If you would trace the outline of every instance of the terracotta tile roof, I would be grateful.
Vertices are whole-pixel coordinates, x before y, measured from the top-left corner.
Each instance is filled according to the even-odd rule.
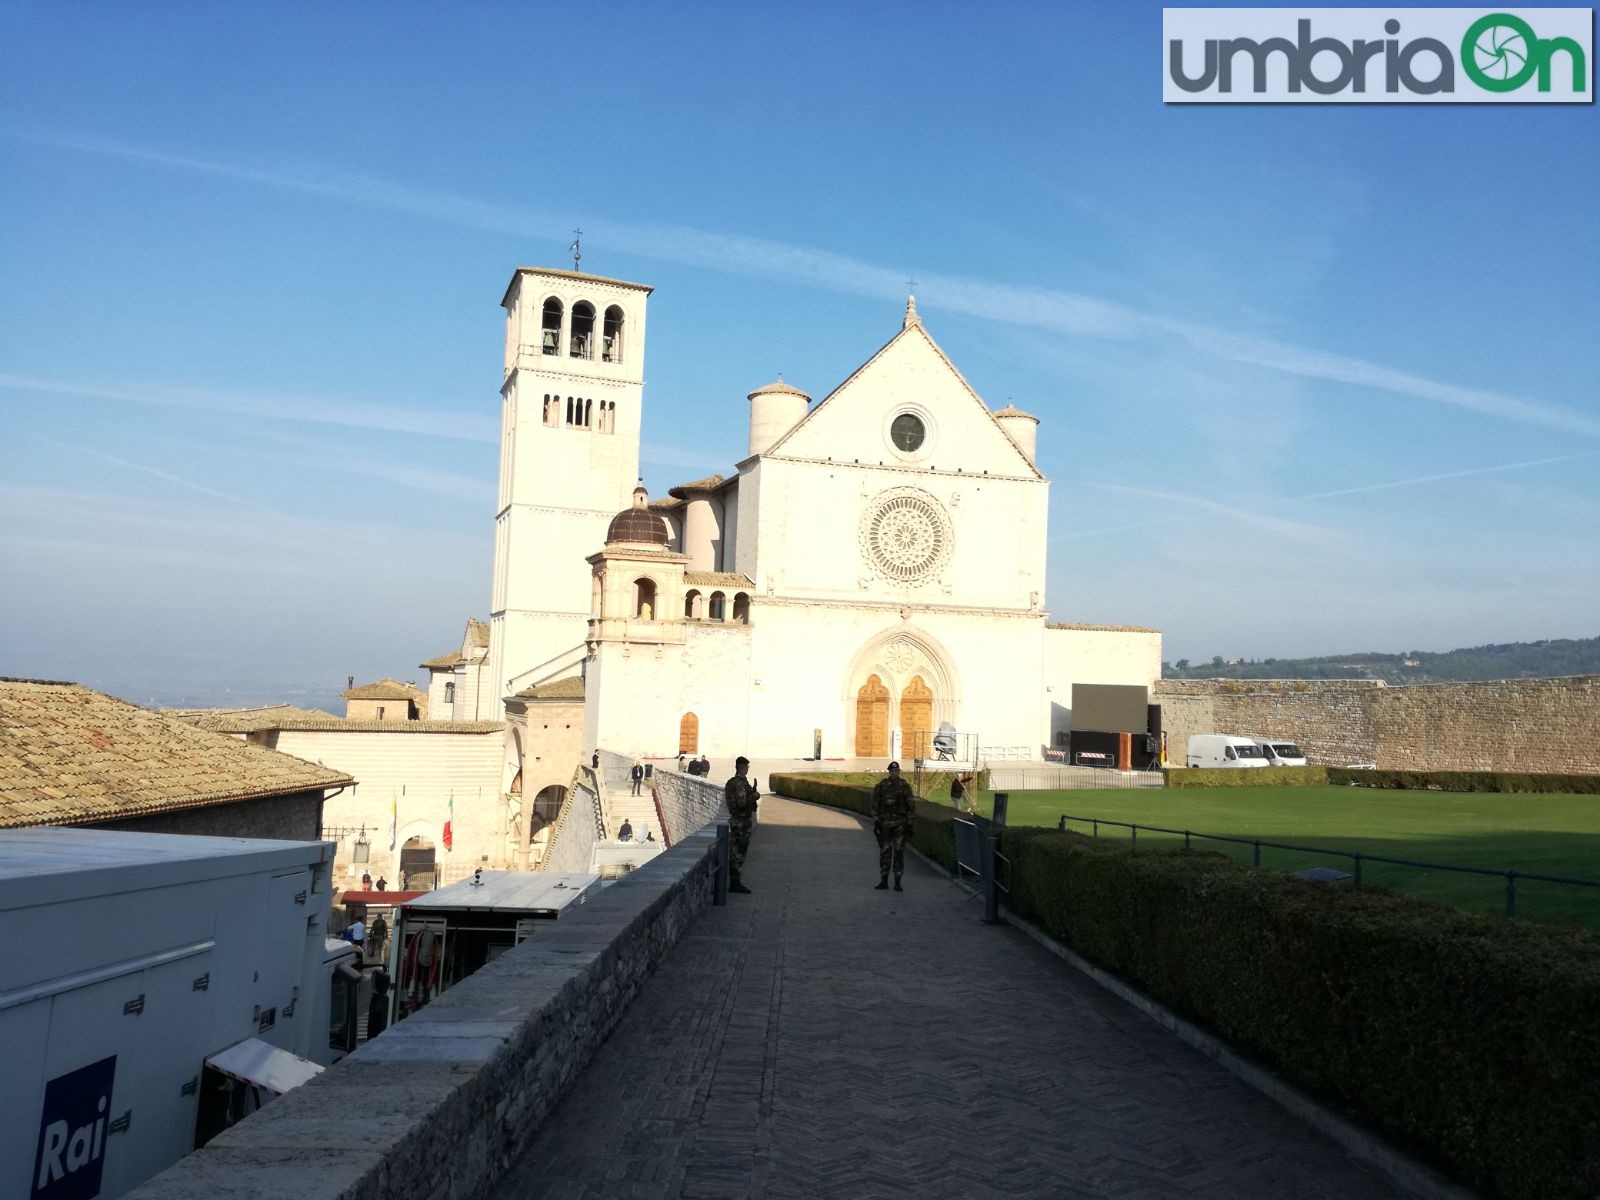
[[[709,491],[714,490],[726,482],[726,478],[719,474],[713,474],[701,479],[673,486],[668,489],[668,495],[681,500],[687,499],[687,493],[694,491]]]
[[[648,507],[653,510],[672,510],[683,506],[686,502],[681,498],[669,495],[667,498],[651,501]]]
[[[425,661],[419,664],[423,669],[449,669],[465,661],[463,657],[459,651],[453,651],[447,654]]]
[[[569,676],[564,678],[530,687],[515,694],[516,698],[529,699],[583,699],[585,695],[585,680],[579,676]]]
[[[419,702],[425,700],[425,694],[413,685],[392,679],[387,678],[380,681],[355,687],[341,693],[343,699],[405,699]]]
[[[287,731],[371,732],[409,734],[473,733],[479,734],[502,731],[505,727],[502,721],[456,721],[439,719],[397,720],[353,719],[333,717],[320,720],[305,718],[287,718],[269,728]]]
[[[0,827],[85,824],[252,798],[334,788],[354,782],[350,776],[229,737],[74,684],[0,679]]]
[[[755,585],[749,577],[741,573],[686,571],[684,577],[686,585],[701,587],[720,587],[746,589],[753,589]]]
[[[466,644],[486,650],[490,644],[490,627],[488,623],[474,619],[468,619]]]
[[[1126,625],[1077,624],[1068,623],[1048,623],[1045,628],[1049,629],[1100,632],[1120,632],[1159,633],[1160,631],[1152,628]]]
[[[280,727],[285,720],[341,720],[335,714],[288,705],[272,705],[249,708],[228,708],[165,710],[163,714],[213,732],[238,733]]]

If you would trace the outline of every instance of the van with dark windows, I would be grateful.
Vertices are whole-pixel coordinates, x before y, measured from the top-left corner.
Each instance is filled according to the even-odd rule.
[[[1288,740],[1253,736],[1251,740],[1261,749],[1267,760],[1268,765],[1276,767],[1305,767],[1308,761],[1305,752],[1296,744]]]

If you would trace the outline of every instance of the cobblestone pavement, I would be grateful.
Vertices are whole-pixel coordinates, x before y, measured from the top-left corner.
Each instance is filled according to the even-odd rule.
[[[494,1195],[499,1199],[593,1197],[1386,1197],[1400,1194],[1381,1177],[1015,931],[982,925],[980,905],[926,865],[908,857],[905,893],[876,891],[876,846],[864,824],[848,814],[768,796],[744,872],[754,894],[705,911],[637,998],[624,1019]]]

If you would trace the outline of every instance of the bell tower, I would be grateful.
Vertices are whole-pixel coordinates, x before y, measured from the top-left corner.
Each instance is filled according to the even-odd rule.
[[[628,503],[638,475],[646,316],[649,286],[558,269],[518,268],[505,293],[506,329],[502,400],[502,430],[491,612],[490,683],[499,699],[540,682],[578,673],[584,660],[592,576],[586,559],[604,544],[609,521]]]

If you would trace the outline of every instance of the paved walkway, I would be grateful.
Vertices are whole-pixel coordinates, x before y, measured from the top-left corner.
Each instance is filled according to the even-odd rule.
[[[848,814],[771,797],[764,799],[745,874],[755,893],[702,913],[496,1193],[498,1199],[596,1197],[1387,1197],[1399,1194],[1379,1176],[1013,930],[984,926],[978,903],[920,861],[908,860],[905,893],[876,892],[876,849],[869,830]]]

